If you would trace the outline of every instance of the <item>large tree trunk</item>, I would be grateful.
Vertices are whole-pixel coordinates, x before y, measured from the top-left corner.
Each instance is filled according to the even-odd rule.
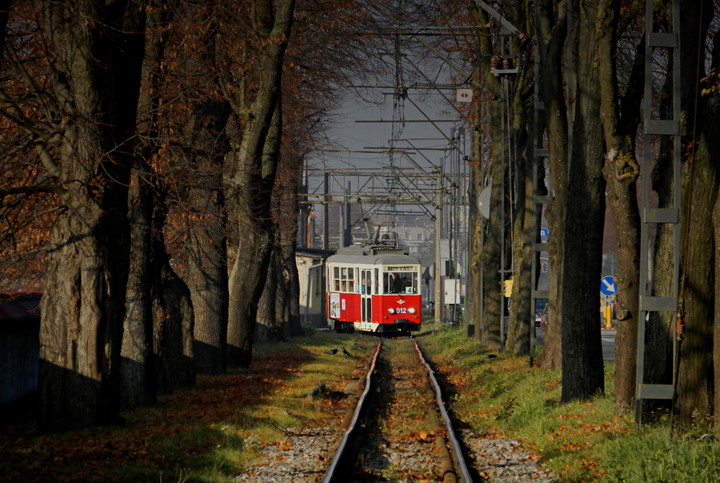
[[[225,129],[230,115],[230,105],[217,91],[224,81],[217,74],[221,70],[218,50],[222,9],[215,0],[204,0],[200,2],[182,2],[176,10],[176,15],[183,19],[183,27],[175,30],[177,41],[188,46],[173,53],[181,57],[176,75],[180,82],[180,95],[175,102],[187,111],[187,118],[180,121],[181,134],[174,150],[191,181],[181,195],[186,199],[179,204],[187,236],[181,257],[184,264],[186,281],[190,290],[194,316],[194,354],[196,369],[199,373],[218,374],[226,371],[226,351],[228,304],[227,215],[223,182],[224,158],[230,147]]]
[[[125,319],[121,351],[122,355],[122,407],[129,407],[154,402],[156,394],[156,373],[152,348],[152,291],[150,291],[152,271],[151,267],[152,247],[151,239],[153,198],[151,190],[147,183],[149,171],[141,169],[133,169],[129,200],[130,240],[130,252]]]
[[[530,355],[530,331],[534,329],[534,310],[531,293],[534,282],[532,278],[532,259],[534,254],[533,245],[537,236],[538,230],[534,214],[533,183],[531,166],[534,160],[522,155],[516,160],[515,167],[516,184],[515,201],[516,207],[514,211],[512,228],[513,232],[512,256],[513,264],[512,310],[510,316],[506,348],[517,355]],[[525,118],[520,96],[516,94],[516,115],[520,115],[516,123],[521,125],[515,142],[520,146],[527,147],[528,138],[525,131]],[[522,149],[521,153],[531,153],[532,149]]]
[[[713,414],[714,384],[712,353],[713,349],[713,322],[715,317],[713,297],[715,280],[713,270],[709,269],[714,265],[713,232],[707,228],[712,224],[712,216],[718,193],[718,168],[712,157],[708,142],[718,144],[708,138],[717,137],[718,131],[704,131],[709,126],[718,127],[717,120],[707,118],[707,124],[699,132],[701,143],[696,150],[694,157],[685,163],[683,177],[683,205],[688,216],[682,218],[685,239],[683,253],[681,304],[684,313],[685,333],[680,346],[677,379],[677,397],[675,403],[677,416],[674,421],[679,429],[684,430],[698,424],[708,425],[707,419]]]
[[[150,165],[151,158],[157,154],[159,148],[158,125],[159,86],[161,81],[161,67],[171,14],[168,10],[154,7],[148,15],[147,24],[145,57],[143,62],[136,128],[138,133],[142,133],[136,151],[140,159],[136,159],[132,170],[128,206],[128,215],[130,223],[130,253],[126,308],[122,346],[122,403],[125,408],[155,401],[157,393],[157,369],[153,346],[153,319],[152,310],[153,284],[158,282],[153,279],[153,224],[155,176]]]
[[[188,217],[188,241],[186,253],[188,286],[191,292],[195,318],[194,332],[196,369],[201,373],[215,374],[224,373],[226,366],[226,351],[228,300],[227,250],[225,201],[222,189],[222,176],[223,154],[227,148],[222,132],[228,116],[227,107],[224,103],[206,102],[195,107],[186,137],[188,163],[192,166],[196,182],[188,194],[191,206],[191,212]]]
[[[232,154],[232,166],[228,184],[232,193],[231,197],[240,219],[239,240],[236,259],[230,277],[230,298],[228,326],[228,364],[249,366],[252,359],[252,349],[258,302],[262,294],[273,238],[270,216],[270,204],[277,160],[264,156],[267,136],[273,115],[278,111],[283,60],[288,41],[294,10],[294,0],[280,0],[273,15],[272,2],[268,0],[256,0],[255,5],[256,35],[264,40],[259,59],[259,80],[257,92],[246,121],[241,143]]]
[[[564,254],[564,229],[563,224],[565,219],[568,155],[568,123],[562,79],[561,61],[567,28],[566,4],[556,5],[552,0],[543,0],[536,4],[536,26],[539,60],[539,77],[540,93],[544,106],[545,121],[547,132],[550,166],[550,198],[546,210],[550,235],[548,241],[548,254],[551,269],[549,287],[549,321],[545,332],[543,353],[538,359],[539,364],[546,369],[560,369],[562,357],[561,346],[562,325],[563,321],[561,317],[564,300],[562,285]]]
[[[532,80],[531,64],[525,63],[519,71],[512,95],[511,112],[510,146],[513,146],[513,163],[511,168],[513,189],[511,198],[512,206],[512,265],[513,271],[512,302],[506,347],[517,355],[530,355],[530,331],[534,329],[534,308],[532,304],[532,289],[535,283],[532,279],[532,264],[534,252],[534,245],[539,232],[534,208],[533,191],[533,147],[532,138],[528,133],[528,110],[532,113],[532,105],[528,105],[527,99],[522,95]],[[519,58],[528,58],[531,54],[528,42],[522,52],[518,42],[516,46]],[[522,19],[525,13],[522,9],[517,16]]]
[[[41,427],[56,429],[117,421],[120,407],[120,363],[129,251],[127,204],[130,167],[130,150],[124,144],[134,132],[141,62],[143,58],[142,14],[121,2],[107,7],[91,1],[68,2],[48,2],[43,5],[43,27],[48,43],[55,93],[63,110],[57,117],[66,121],[56,166],[47,158],[46,164],[64,189],[61,199],[65,209],[59,214],[51,235],[44,294],[41,304],[40,359]]]
[[[491,350],[501,350],[504,342],[501,337],[501,319],[506,308],[502,306],[500,269],[501,251],[506,247],[502,247],[502,230],[506,229],[501,218],[501,205],[504,201],[502,193],[502,185],[506,182],[505,177],[506,167],[502,161],[501,146],[498,128],[493,133],[492,166],[492,177],[490,209],[490,220],[485,225],[485,235],[481,259],[483,278],[483,310],[479,326],[480,334],[480,340]],[[495,113],[490,117],[498,123],[500,118],[497,109],[501,108],[497,102],[491,109]],[[510,213],[506,211],[506,216],[510,218]]]
[[[682,242],[680,247],[675,247],[672,232],[676,227],[661,225],[658,230],[654,269],[653,292],[659,296],[671,296],[674,285],[671,268],[677,248],[681,250],[682,259],[678,312],[685,325],[684,337],[679,345],[679,366],[673,368],[671,364],[672,343],[675,332],[675,314],[668,312],[653,314],[648,325],[646,346],[652,349],[646,358],[645,382],[670,384],[674,371],[676,375],[675,428],[682,431],[695,424],[705,425],[713,410],[714,386],[712,351],[713,321],[715,316],[712,298],[715,282],[712,271],[707,268],[714,264],[714,252],[712,235],[707,229],[712,221],[712,212],[717,196],[718,174],[716,165],[709,158],[716,155],[717,141],[709,141],[717,136],[716,111],[703,109],[707,100],[700,95],[699,81],[705,56],[704,43],[712,15],[712,1],[683,3],[681,19],[680,45],[682,50],[681,60],[681,118],[689,121],[681,124],[687,131],[683,137],[682,198],[680,221]],[[670,142],[664,141],[660,148],[660,154],[654,173],[659,207],[666,207],[673,194],[671,160],[673,152]],[[669,100],[673,96],[662,96],[661,118],[668,118]],[[672,87],[672,79],[669,74],[666,80],[666,93]]]
[[[720,277],[720,257],[714,257],[714,272],[713,343],[713,388],[714,392],[713,403],[714,428],[716,435],[720,430],[719,423],[720,419]],[[712,133],[720,133],[720,127],[717,123],[720,119],[720,92],[716,91],[708,94],[701,104],[699,113],[702,119],[701,124],[703,131],[699,145],[703,156],[712,157],[716,160],[720,149],[720,138]],[[720,195],[716,200],[713,215],[713,221],[715,237],[715,251],[720,247]],[[720,70],[720,42],[715,41],[712,52],[712,66],[715,70],[715,83],[720,82],[717,74]]]
[[[681,269],[680,306],[684,314],[685,332],[679,351],[675,407],[677,415],[674,421],[679,430],[683,431],[699,424],[706,428],[710,426],[709,420],[713,413],[714,388],[713,359],[713,324],[716,320],[713,298],[714,286],[717,282],[711,269],[716,262],[712,231],[708,229],[713,219],[713,209],[717,201],[720,178],[717,161],[718,151],[718,92],[701,97],[700,78],[705,76],[702,70],[706,58],[705,41],[714,12],[712,0],[704,0],[683,6],[680,37],[681,54],[681,103],[684,119],[693,120],[687,123],[687,134],[682,145],[692,147],[684,153],[681,216],[683,261]],[[716,45],[714,54],[719,53]]]
[[[282,318],[282,306],[278,304],[278,295],[280,286],[283,282],[282,271],[282,259],[281,246],[282,240],[281,225],[282,221],[278,211],[278,206],[281,202],[282,193],[280,186],[282,179],[274,179],[273,194],[270,207],[272,222],[273,244],[266,277],[264,283],[264,289],[258,305],[257,321],[255,337],[258,342],[267,342],[280,340],[287,335]],[[282,117],[281,112],[282,107],[278,101],[269,131],[267,135],[263,154],[264,164],[273,164],[280,163],[279,156]],[[295,215],[291,219],[295,221]]]
[[[579,55],[577,65],[577,91],[575,120],[573,124],[573,136],[572,157],[569,164],[564,227],[565,239],[562,285],[564,303],[562,313],[562,401],[568,401],[590,397],[604,391],[604,376],[600,332],[599,303],[598,289],[601,277],[602,246],[605,208],[605,184],[602,172],[604,149],[602,127],[597,121],[600,116],[598,69],[594,57],[589,55]],[[578,52],[593,52],[596,43],[597,9],[596,2],[588,1],[579,9],[577,27],[578,42],[577,46]]]
[[[473,174],[479,186],[485,185],[484,175],[492,180],[490,186],[489,221],[476,217],[473,244],[480,249],[471,264],[471,270],[479,283],[471,287],[471,297],[473,297],[473,321],[478,339],[491,350],[500,350],[503,346],[501,325],[505,309],[502,305],[500,272],[501,256],[503,232],[507,229],[508,224],[503,225],[502,210],[505,209],[506,221],[512,217],[503,196],[509,160],[504,152],[502,115],[507,94],[502,91],[503,86],[491,71],[490,59],[496,54],[490,35],[480,35],[478,39],[478,50],[482,56],[483,88],[491,100],[485,102],[486,114],[491,122],[486,133],[480,128],[474,137],[475,156],[491,163],[488,169],[490,173],[483,173],[480,165],[473,165]],[[477,8],[475,12],[478,25],[489,30],[489,19],[485,10]],[[489,143],[489,152],[486,157],[482,152],[482,148]],[[443,281],[439,277],[436,283]],[[510,258],[508,251],[506,261]]]
[[[616,80],[617,64],[616,54],[617,28],[619,22],[619,0],[602,0],[598,7],[598,28],[599,36],[597,44],[601,99],[601,121],[604,129],[606,153],[603,171],[607,185],[607,197],[617,231],[617,250],[618,266],[615,278],[618,289],[616,295],[616,339],[614,385],[614,399],[617,406],[630,409],[635,398],[636,386],[637,339],[639,300],[639,234],[640,222],[637,198],[637,181],[639,174],[639,166],[635,156],[635,139],[638,128],[640,104],[644,75],[644,41],[640,42],[635,51],[635,59],[625,94],[619,103]]]

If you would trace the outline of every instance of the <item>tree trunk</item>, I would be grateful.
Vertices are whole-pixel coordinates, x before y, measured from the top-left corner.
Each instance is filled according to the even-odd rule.
[[[501,322],[505,310],[501,302],[501,251],[506,248],[501,246],[502,236],[508,225],[501,221],[503,207],[508,221],[511,216],[503,195],[506,178],[508,160],[504,153],[502,115],[507,98],[502,85],[491,71],[490,59],[496,54],[490,35],[480,35],[478,39],[478,50],[481,56],[482,88],[490,99],[484,102],[485,113],[490,120],[490,124],[486,132],[478,125],[474,134],[474,146],[479,165],[473,165],[473,173],[478,187],[485,186],[487,177],[492,180],[490,186],[489,221],[476,215],[473,245],[479,248],[470,268],[477,280],[476,286],[471,287],[473,323],[477,338],[491,350],[500,350],[503,346]],[[477,8],[474,13],[477,18],[477,24],[489,32],[489,19],[485,10]],[[481,159],[489,163],[487,169],[491,173],[483,172]],[[490,146],[487,154],[481,152],[486,142]],[[442,283],[439,278],[435,283]]]
[[[617,317],[614,384],[614,399],[617,406],[624,408],[631,408],[635,399],[636,385],[637,340],[639,301],[639,235],[640,221],[637,197],[637,181],[639,174],[639,165],[635,157],[635,139],[638,128],[641,95],[644,78],[644,41],[640,42],[635,51],[635,59],[625,94],[619,103],[616,80],[617,64],[616,54],[617,28],[619,22],[619,2],[615,0],[604,0],[599,3],[598,13],[599,17],[597,50],[599,63],[601,102],[601,120],[605,135],[605,164],[603,171],[607,185],[607,197],[617,231],[617,248],[618,266],[615,279],[618,288],[615,301]]]
[[[502,162],[501,145],[499,137],[500,129],[494,129],[493,140],[492,158],[494,161],[491,168],[492,176],[490,211],[490,220],[485,226],[486,230],[481,259],[483,278],[483,307],[482,316],[479,327],[480,331],[480,341],[484,343],[489,350],[501,350],[504,342],[501,337],[501,318],[504,314],[505,308],[501,303],[501,287],[500,268],[501,252],[504,248],[501,243],[502,232],[507,227],[502,223],[501,214],[501,205],[504,201],[502,194],[502,185],[505,181],[506,165]],[[499,123],[500,117],[497,110],[502,107],[496,102],[490,109],[495,111],[491,118]],[[506,211],[506,216],[510,218],[510,213]]]
[[[194,364],[193,351],[194,340],[193,336],[194,328],[194,318],[190,292],[186,285],[173,270],[167,258],[160,262],[160,293],[155,297],[153,331],[155,355],[157,359],[158,381],[158,389],[160,393],[167,394],[180,387],[194,386],[196,373]]]
[[[154,7],[148,15],[147,23],[145,56],[143,62],[136,126],[137,133],[142,133],[136,150],[139,156],[132,169],[128,207],[130,226],[130,260],[122,350],[122,406],[129,407],[154,402],[157,394],[157,369],[153,346],[152,326],[153,322],[152,308],[153,284],[158,282],[154,280],[152,235],[153,223],[155,178],[149,160],[157,154],[159,148],[157,123],[161,64],[164,57],[164,48],[171,16],[168,10]]]
[[[679,363],[677,370],[674,426],[681,432],[698,423],[703,429],[709,425],[708,419],[713,413],[714,384],[712,353],[713,320],[715,316],[712,298],[715,281],[710,267],[715,263],[712,233],[706,228],[712,223],[712,211],[718,195],[718,175],[716,163],[712,160],[717,154],[717,124],[717,109],[706,109],[706,102],[718,94],[702,98],[699,85],[706,53],[702,39],[706,38],[712,17],[713,5],[710,1],[684,3],[681,18],[680,44],[682,51],[681,60],[681,99],[682,119],[688,120],[685,126],[687,132],[683,139],[681,234],[681,246],[682,260],[678,311],[684,319],[684,336],[679,347]],[[672,192],[665,185],[659,195],[662,204]],[[666,284],[658,288],[667,293],[672,285]],[[665,245],[663,253],[671,252],[672,245]],[[658,171],[666,176],[673,171]]]
[[[483,305],[482,301],[483,287],[482,256],[484,241],[484,231],[485,219],[479,210],[478,197],[485,187],[485,181],[487,177],[483,151],[484,125],[482,121],[482,108],[484,104],[474,98],[472,106],[472,116],[471,145],[472,159],[469,163],[471,181],[469,191],[469,220],[470,240],[465,320],[467,331],[479,340],[481,336],[480,325],[482,318],[482,311]]]
[[[279,1],[273,17],[271,1],[257,0],[255,4],[256,35],[264,40],[259,61],[259,80],[257,93],[247,118],[241,143],[231,156],[233,165],[229,179],[233,202],[239,213],[239,240],[236,259],[230,277],[230,298],[228,328],[228,364],[249,366],[252,359],[252,349],[258,302],[262,294],[273,239],[270,206],[276,166],[276,159],[264,156],[268,131],[278,106],[284,53],[287,46],[294,9],[294,0]]]
[[[279,264],[278,281],[276,295],[276,320],[283,325],[283,335],[288,336],[297,336],[303,334],[300,319],[299,288],[299,281],[295,253],[297,244],[299,207],[297,193],[298,193],[304,160],[293,144],[284,143],[275,190],[277,200],[274,218],[276,222],[278,237],[276,248],[278,252]]]
[[[143,57],[142,14],[126,4],[113,4],[106,8],[88,0],[69,3],[46,2],[43,6],[43,27],[49,40],[53,88],[64,111],[57,116],[66,122],[56,165],[46,160],[58,182],[65,190],[61,197],[65,209],[59,215],[51,233],[44,294],[41,302],[40,359],[41,426],[47,429],[59,429],[117,421],[120,407],[120,366],[129,248],[127,205],[131,152],[125,144],[134,132],[141,65]]]
[[[283,245],[282,253],[283,255],[283,283],[280,284],[277,296],[279,300],[278,305],[282,307],[281,317],[287,322],[288,335],[293,336],[299,336],[303,334],[303,328],[301,322],[299,296],[300,289],[299,284],[299,276],[295,256],[296,244],[294,241],[289,245]]]
[[[532,278],[532,263],[534,252],[533,247],[539,232],[534,214],[533,185],[533,152],[532,137],[528,135],[528,108],[532,113],[532,105],[528,105],[527,101],[523,94],[532,78],[528,63],[524,64],[517,76],[512,97],[511,109],[512,115],[511,120],[510,145],[514,147],[512,158],[513,162],[511,170],[513,176],[512,217],[512,266],[513,270],[512,307],[510,315],[506,348],[518,355],[530,355],[530,331],[534,329],[534,309],[532,305],[532,289],[535,282]],[[526,52],[518,50],[519,57],[528,59],[531,54],[528,47]]]
[[[567,27],[566,4],[555,5],[552,0],[544,0],[537,3],[536,25],[539,59],[539,77],[540,93],[544,106],[545,121],[550,155],[550,199],[546,211],[550,235],[548,241],[548,253],[551,270],[549,283],[548,322],[544,336],[544,349],[537,361],[544,369],[560,369],[562,357],[561,349],[563,294],[561,289],[562,283],[564,256],[564,230],[563,225],[565,218],[568,153],[568,124],[562,80],[561,62]]]
[[[153,199],[151,189],[148,185],[149,172],[142,169],[133,169],[129,200],[130,240],[130,254],[125,317],[122,344],[122,407],[129,407],[154,402],[156,395],[156,371],[152,346],[152,293],[150,289],[152,272],[151,265],[152,249],[151,236]]]
[[[707,54],[704,41],[714,14],[713,1],[706,0],[682,6],[680,44],[682,49],[681,62],[682,117],[689,120],[683,145],[691,148],[684,151],[681,224],[683,232],[680,296],[679,304],[684,315],[685,329],[679,352],[675,407],[677,415],[674,421],[678,430],[684,431],[698,425],[707,430],[710,426],[714,400],[713,347],[714,323],[717,319],[713,303],[714,286],[717,282],[710,267],[716,266],[716,247],[713,243],[713,233],[708,229],[713,220],[713,210],[717,201],[720,178],[717,163],[720,144],[718,140],[718,92],[700,96],[700,78],[705,77],[702,70]],[[713,53],[717,56],[720,49],[716,45]],[[713,60],[716,67],[720,60],[716,56]]]
[[[268,342],[281,340],[290,332],[285,330],[286,321],[282,319],[282,302],[278,297],[280,290],[280,285],[284,283],[282,275],[283,267],[283,255],[281,251],[282,237],[281,228],[283,219],[279,214],[279,206],[282,202],[283,192],[282,187],[284,179],[275,178],[270,209],[272,220],[273,244],[262,296],[259,302],[256,329],[256,341],[261,342]],[[282,107],[278,101],[266,139],[263,157],[267,161],[263,164],[272,164],[281,163],[279,155],[282,117],[281,112]],[[294,214],[290,219],[295,220]]]
[[[709,269],[714,265],[713,232],[707,229],[712,222],[712,216],[718,193],[718,177],[717,166],[707,148],[708,137],[717,137],[718,130],[699,133],[701,143],[695,152],[695,156],[685,163],[683,177],[683,206],[688,208],[682,211],[689,215],[682,218],[684,237],[682,281],[684,287],[680,295],[684,314],[685,332],[680,346],[675,407],[677,414],[675,422],[679,429],[684,430],[698,424],[706,428],[713,411],[713,334],[714,304],[713,299],[714,285],[713,270]],[[702,130],[709,126],[718,127],[717,120],[705,119],[709,122]]]
[[[583,80],[577,84],[576,110],[573,134],[572,158],[569,164],[564,227],[565,241],[563,268],[563,289],[562,364],[562,400],[566,401],[587,398],[604,391],[604,375],[600,333],[599,300],[599,285],[601,276],[602,247],[605,207],[605,184],[602,172],[604,150],[602,127],[597,121],[600,117],[598,69],[594,56],[578,55],[577,78]],[[577,22],[578,52],[591,52],[596,48],[597,2],[583,2],[584,8],[580,8]]]
[[[226,103],[207,101],[195,105],[190,124],[185,134],[187,148],[185,152],[196,182],[188,194],[191,212],[187,222],[188,244],[186,252],[188,285],[191,293],[195,319],[194,331],[195,345],[194,353],[197,371],[201,373],[216,374],[225,373],[228,305],[227,242],[226,234],[227,220],[224,195],[222,191],[222,177],[223,155],[227,148],[222,129],[227,121],[228,112]]]
[[[720,257],[714,257],[714,275],[713,340],[713,413],[715,424],[714,430],[717,435],[720,430],[717,421],[720,421],[720,319],[720,261]],[[717,159],[720,148],[720,140],[717,135],[711,134],[720,132],[718,121],[720,117],[720,93],[716,90],[703,96],[703,101],[700,109],[701,125],[703,133],[699,144],[702,148],[703,155]],[[715,242],[714,249],[720,248],[720,195],[716,200],[713,215]],[[712,66],[715,70],[714,82],[716,86],[720,83],[719,71],[720,73],[720,42],[715,41],[712,51]]]

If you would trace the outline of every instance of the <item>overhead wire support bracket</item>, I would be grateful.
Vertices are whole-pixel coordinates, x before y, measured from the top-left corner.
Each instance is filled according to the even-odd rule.
[[[505,29],[511,34],[518,36],[522,40],[526,39],[526,34],[523,33],[518,29],[511,23],[485,2],[481,0],[474,0],[475,4],[487,12],[491,16],[500,22]]]

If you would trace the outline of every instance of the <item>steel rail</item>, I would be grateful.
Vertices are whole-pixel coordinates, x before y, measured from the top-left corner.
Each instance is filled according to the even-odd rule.
[[[344,468],[345,461],[349,455],[347,453],[358,432],[357,424],[365,408],[367,397],[371,390],[376,365],[382,346],[382,339],[378,344],[366,377],[365,387],[359,399],[351,420],[340,442],[324,477],[323,483],[330,483],[346,481],[346,475],[336,473]],[[441,389],[438,383],[433,370],[424,357],[416,341],[412,339],[415,349],[422,363],[426,368],[428,377],[434,390],[437,407],[444,422],[448,436],[454,455],[454,460],[463,482],[469,483],[473,481],[472,477],[465,462],[461,446],[455,434],[451,420],[445,408]]]
[[[456,462],[459,468],[463,481],[469,483],[473,481],[464,459],[462,449],[454,431],[451,420],[445,408],[443,401],[441,388],[438,383],[433,370],[425,359],[416,341],[413,340],[417,353],[428,372],[428,376],[435,391],[437,406],[445,423],[449,439],[455,456]]]
[[[378,344],[365,380],[365,387],[359,399],[352,418],[342,438],[323,480],[323,483],[329,483],[339,481],[336,477],[335,472],[341,463],[347,456],[346,448],[350,444],[357,434],[357,424],[364,409],[367,396],[371,390],[372,382],[372,378],[375,372],[376,365],[382,346],[382,339]]]

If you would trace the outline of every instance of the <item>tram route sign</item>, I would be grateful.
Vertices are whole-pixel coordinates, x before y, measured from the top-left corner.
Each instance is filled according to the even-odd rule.
[[[617,287],[612,276],[606,276],[601,279],[600,290],[602,294],[607,295],[614,295],[617,291]]]

